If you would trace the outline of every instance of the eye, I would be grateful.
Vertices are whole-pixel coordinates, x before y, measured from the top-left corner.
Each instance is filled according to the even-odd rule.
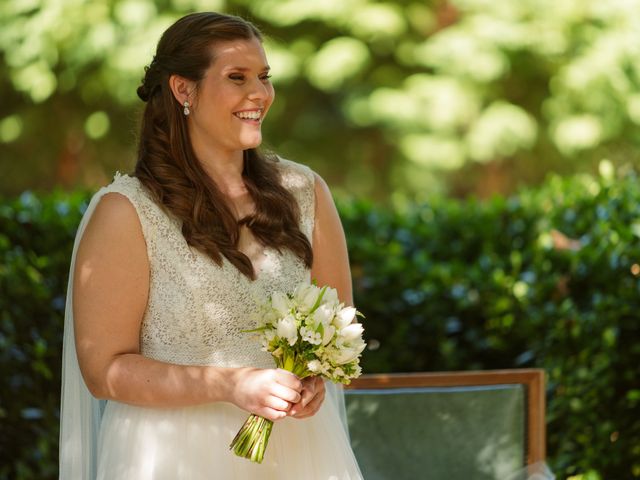
[[[269,81],[269,79],[273,76],[270,74],[265,74],[260,77],[260,79],[263,81]]]
[[[242,74],[238,73],[234,73],[229,75],[229,79],[233,80],[234,81],[243,81],[245,80],[245,76]]]

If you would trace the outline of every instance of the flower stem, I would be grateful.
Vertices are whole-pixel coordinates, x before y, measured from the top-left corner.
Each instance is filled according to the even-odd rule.
[[[251,414],[245,422],[231,443],[229,448],[237,455],[260,464],[263,460],[266,448],[273,426],[273,422],[257,415]]]

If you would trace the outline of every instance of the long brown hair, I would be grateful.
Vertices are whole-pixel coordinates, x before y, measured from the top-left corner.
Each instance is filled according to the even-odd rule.
[[[237,248],[241,225],[246,224],[256,238],[264,245],[278,250],[289,249],[310,268],[312,263],[312,249],[309,241],[299,228],[300,211],[294,196],[281,185],[274,156],[268,156],[255,149],[244,150],[243,180],[255,204],[255,213],[238,221],[234,216],[225,198],[213,180],[209,178],[192,149],[185,117],[179,104],[169,88],[169,77],[175,74],[199,83],[212,61],[211,46],[220,41],[262,39],[260,32],[255,26],[239,17],[209,12],[186,15],[166,30],[159,41],[154,59],[146,69],[142,84],[137,91],[138,95],[146,104],[143,115],[135,175],[149,190],[158,202],[182,222],[182,232],[188,244],[204,252],[221,266],[223,255],[244,274],[252,280],[256,276],[250,259]]]

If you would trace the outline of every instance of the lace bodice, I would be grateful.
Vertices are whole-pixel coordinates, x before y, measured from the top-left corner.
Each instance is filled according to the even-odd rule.
[[[137,178],[117,173],[113,182],[95,195],[117,192],[126,196],[137,210],[146,244],[150,267],[150,281],[148,301],[141,328],[140,342],[142,355],[166,362],[189,365],[213,365],[227,367],[250,366],[269,368],[274,365],[271,355],[261,351],[259,342],[251,335],[242,331],[254,328],[252,316],[257,304],[264,301],[274,290],[291,291],[301,282],[310,280],[310,273],[302,261],[288,250],[283,249],[282,253],[267,247],[256,280],[252,281],[242,274],[224,256],[222,266],[218,265],[209,257],[187,244],[181,232],[181,222],[160,207]],[[309,168],[281,158],[276,165],[280,172],[282,184],[291,191],[299,204],[301,213],[300,229],[311,240],[314,221],[314,176]]]

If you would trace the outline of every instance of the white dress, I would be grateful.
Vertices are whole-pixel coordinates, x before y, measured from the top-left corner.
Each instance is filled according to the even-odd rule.
[[[93,465],[86,478],[105,480],[195,480],[230,479],[353,480],[362,478],[340,418],[338,404],[326,399],[319,412],[311,418],[299,420],[288,417],[275,423],[263,463],[257,464],[235,456],[228,446],[249,414],[229,403],[220,402],[185,408],[149,408],[108,401],[96,426],[97,446]],[[274,368],[270,354],[261,351],[258,341],[243,331],[252,328],[251,315],[257,305],[275,290],[292,291],[300,282],[310,282],[310,272],[300,260],[288,250],[278,251],[267,248],[255,281],[249,280],[224,258],[221,268],[207,256],[189,246],[182,235],[179,221],[165,212],[153,199],[137,178],[117,174],[113,183],[97,192],[85,216],[90,215],[98,200],[106,193],[117,192],[127,197],[136,209],[145,239],[150,266],[150,282],[148,302],[141,328],[140,345],[143,356],[174,364]],[[284,186],[292,192],[301,209],[301,230],[311,240],[314,221],[314,176],[307,167],[282,159],[277,165]],[[71,470],[62,468],[63,459],[77,455],[69,446],[65,452],[63,442],[73,446],[68,434],[61,432],[61,472]],[[82,234],[85,218],[77,236]]]

